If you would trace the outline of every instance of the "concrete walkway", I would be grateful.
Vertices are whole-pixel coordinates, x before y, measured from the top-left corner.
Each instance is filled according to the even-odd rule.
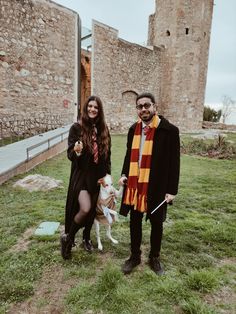
[[[29,160],[45,151],[64,140],[68,138],[68,134],[70,125],[63,127],[41,134],[7,145],[0,148],[0,176],[12,170],[17,167],[21,164]],[[29,154],[27,159],[27,148],[41,143],[44,142],[43,144],[32,149],[30,149]],[[61,134],[65,132],[65,134]]]

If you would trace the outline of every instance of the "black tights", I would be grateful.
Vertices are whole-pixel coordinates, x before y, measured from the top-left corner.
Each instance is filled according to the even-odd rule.
[[[75,235],[78,231],[78,230],[84,226],[85,226],[85,228],[83,234],[83,238],[88,239],[90,239],[90,233],[95,215],[95,211],[94,208],[97,195],[91,196],[88,192],[87,190],[81,190],[78,197],[79,207],[79,212],[75,215],[73,223],[71,225],[69,232],[69,238],[73,241],[74,241]]]
[[[87,190],[81,190],[78,197],[79,207],[80,209],[78,213],[76,214],[74,218],[74,222],[78,224],[78,225],[82,225],[84,223],[85,219],[87,216],[91,208],[91,197]]]
[[[88,215],[86,219],[85,224],[83,231],[83,239],[88,240],[90,240],[90,232],[92,228],[94,220],[96,214],[95,210],[91,210]]]

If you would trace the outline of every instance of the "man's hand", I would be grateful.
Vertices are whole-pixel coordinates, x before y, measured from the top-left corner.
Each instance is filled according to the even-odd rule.
[[[122,176],[119,180],[118,182],[119,186],[123,186],[123,185],[127,184],[127,180],[128,180],[126,176],[124,175],[122,175]]]
[[[166,194],[165,197],[167,203],[168,203],[174,200],[175,196],[176,195]]]

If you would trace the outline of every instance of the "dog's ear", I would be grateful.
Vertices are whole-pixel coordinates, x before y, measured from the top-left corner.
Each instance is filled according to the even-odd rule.
[[[104,180],[105,179],[101,178],[97,181],[98,183],[99,184],[100,184],[104,185]]]

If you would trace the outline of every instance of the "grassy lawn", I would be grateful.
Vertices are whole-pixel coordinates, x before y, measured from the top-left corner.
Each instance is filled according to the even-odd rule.
[[[63,180],[63,187],[47,192],[29,192],[11,187],[13,183],[26,175],[17,176],[0,187],[0,281],[0,313],[90,313],[118,313],[126,314],[133,313],[162,313],[166,314],[173,313],[205,314],[210,313],[236,313],[236,214],[236,160],[218,160],[192,156],[181,155],[181,173],[179,193],[173,206],[169,207],[167,220],[164,226],[164,236],[162,248],[162,259],[166,272],[166,276],[158,277],[150,270],[147,264],[150,226],[148,222],[143,221],[142,263],[130,276],[124,276],[120,269],[122,263],[129,255],[129,218],[120,217],[119,222],[113,225],[112,232],[114,238],[119,240],[119,245],[113,245],[105,237],[105,231],[101,229],[104,252],[100,254],[96,249],[92,255],[85,252],[80,246],[81,234],[77,234],[77,245],[73,250],[72,261],[63,261],[60,255],[59,237],[60,230],[53,236],[34,236],[34,229],[43,221],[59,221],[63,226],[64,220],[64,211],[70,168],[70,163],[64,154],[58,156],[33,169],[30,174],[36,173]],[[126,136],[112,136],[112,172],[115,184],[118,180],[123,160],[126,142]],[[93,228],[92,233],[92,242],[96,245],[95,232]]]

